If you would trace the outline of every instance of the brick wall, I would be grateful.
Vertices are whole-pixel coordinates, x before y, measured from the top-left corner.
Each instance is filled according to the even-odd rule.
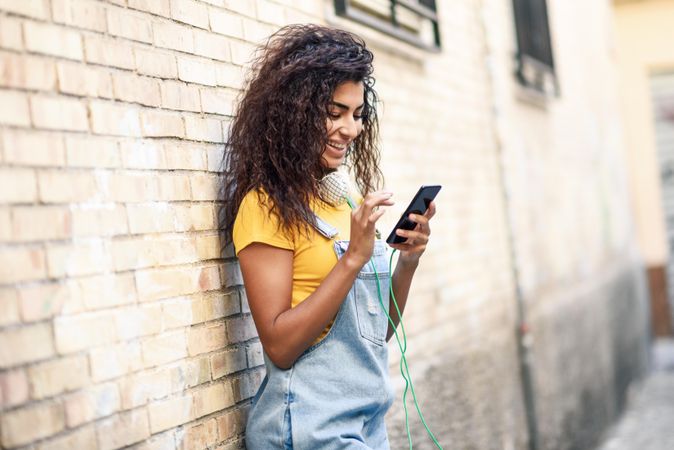
[[[155,0],[1,0],[0,5],[0,359],[0,448],[67,449],[113,449],[134,445],[138,449],[240,448],[247,405],[261,378],[261,351],[242,289],[238,267],[229,254],[222,258],[216,228],[216,195],[223,140],[244,69],[255,43],[286,22],[313,21],[318,11],[314,2]]]

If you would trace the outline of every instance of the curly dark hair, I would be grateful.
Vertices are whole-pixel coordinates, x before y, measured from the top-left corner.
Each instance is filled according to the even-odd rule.
[[[240,204],[245,195],[254,188],[268,193],[270,211],[279,218],[280,226],[292,236],[297,232],[306,232],[315,219],[309,205],[312,199],[321,199],[318,182],[327,169],[322,166],[321,159],[327,143],[327,120],[330,103],[336,87],[344,81],[362,82],[364,87],[364,102],[362,117],[362,130],[354,142],[346,160],[363,195],[379,188],[384,180],[379,165],[377,104],[372,65],[373,56],[362,39],[346,31],[315,25],[291,25],[282,28],[272,35],[257,52],[231,127],[223,162],[224,179],[220,191],[220,200],[224,202],[219,214],[219,224],[225,238],[223,245],[231,242],[232,227]]]

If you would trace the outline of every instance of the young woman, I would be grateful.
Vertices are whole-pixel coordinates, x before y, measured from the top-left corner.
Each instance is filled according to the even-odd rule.
[[[386,342],[394,333],[383,309],[389,310],[389,270],[385,243],[375,237],[375,224],[393,202],[391,192],[378,189],[383,181],[378,165],[376,99],[372,69],[373,56],[361,39],[346,31],[312,25],[283,27],[269,39],[256,60],[232,126],[225,159],[224,206],[221,224],[239,259],[251,312],[263,347],[267,373],[253,402],[248,419],[246,441],[248,449],[388,449],[384,416],[393,399],[388,375]],[[391,281],[400,311],[404,309],[412,278],[430,235],[429,221],[435,210],[433,203],[425,215],[411,217],[418,225],[413,231],[399,231],[408,241],[392,246],[401,252]],[[329,199],[321,180],[346,163],[350,167],[361,194],[350,192],[351,202]],[[394,307],[389,311],[396,326],[399,319]]]

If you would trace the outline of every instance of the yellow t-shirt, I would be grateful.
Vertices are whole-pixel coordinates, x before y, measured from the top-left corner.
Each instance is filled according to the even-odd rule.
[[[292,238],[278,226],[278,220],[260,200],[261,198],[268,199],[267,194],[250,191],[241,202],[233,228],[233,243],[237,254],[251,243],[258,242],[293,251],[293,271],[291,307],[295,307],[315,291],[337,262],[332,240],[325,237],[312,227],[308,237],[298,233]],[[335,239],[349,239],[350,231],[350,207],[345,203],[335,207],[316,201],[312,208],[315,214],[339,231]],[[331,322],[315,342],[317,342],[324,337],[332,324]]]

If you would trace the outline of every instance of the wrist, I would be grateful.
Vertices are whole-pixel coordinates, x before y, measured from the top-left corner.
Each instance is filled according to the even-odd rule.
[[[401,254],[398,260],[397,267],[401,267],[399,268],[410,271],[415,271],[418,266],[419,262],[419,257],[406,257]]]
[[[345,267],[346,267],[349,272],[356,274],[361,270],[365,263],[363,262],[357,257],[347,250],[344,254],[340,260]]]

